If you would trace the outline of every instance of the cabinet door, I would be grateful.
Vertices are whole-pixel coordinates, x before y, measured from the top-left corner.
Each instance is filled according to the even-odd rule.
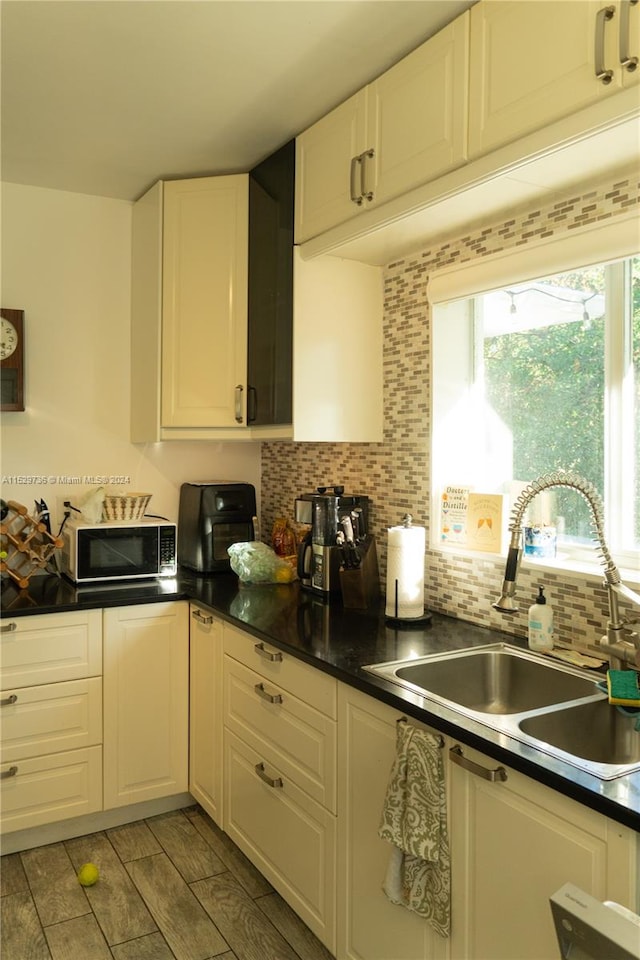
[[[605,64],[614,70],[613,80],[607,86],[595,78],[596,13],[606,5],[601,2],[561,0],[552,4],[531,0],[515,3],[510,0],[477,3],[471,11],[469,156],[474,157],[544,126],[619,90],[623,81],[618,56],[618,19],[616,15],[605,27]]]
[[[295,142],[291,141],[251,171],[249,185],[248,391],[247,408],[247,422],[252,425],[290,424],[292,420],[293,229],[294,203]]]
[[[239,423],[246,424],[248,203],[248,174],[165,182],[164,187],[163,319],[162,358],[162,426],[167,427],[237,427]]]
[[[467,135],[469,14],[465,13],[385,73],[370,85],[368,102],[367,147],[374,148],[374,156],[364,160],[365,196],[372,192],[372,201],[378,203],[402,194],[461,164],[466,158]]]
[[[382,889],[391,849],[390,844],[377,836],[390,772],[395,757],[396,723],[402,715],[373,698],[339,684],[338,811],[338,954],[340,960],[416,960],[446,956],[447,943],[418,915],[390,902]]]
[[[185,601],[114,608],[104,610],[104,809],[175,794],[188,790],[188,606]]]
[[[189,788],[191,793],[218,825],[222,828],[222,776],[223,710],[222,685],[223,651],[222,622],[218,620],[206,609],[191,604],[190,613],[190,675]]]
[[[452,834],[453,919],[452,956],[456,960],[539,960],[559,955],[548,898],[565,883],[570,881],[599,900],[611,899],[635,910],[636,845],[634,832],[508,768],[505,782],[489,782],[481,773],[500,764],[464,746],[463,756],[479,765],[477,774],[450,763]]]
[[[312,799],[289,777],[242,740],[227,729],[224,742],[225,762],[225,830],[316,935],[333,953],[335,948],[335,840],[336,818]]]
[[[296,188],[295,239],[298,244],[358,214],[360,206],[352,200],[352,188],[360,195],[360,172],[354,169],[356,184],[351,183],[352,161],[366,149],[366,106],[367,92],[365,88],[336,108],[299,136],[296,141]]]

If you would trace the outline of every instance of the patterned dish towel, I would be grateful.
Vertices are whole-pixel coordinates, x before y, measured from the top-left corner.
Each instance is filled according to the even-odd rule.
[[[378,835],[394,844],[383,887],[390,901],[403,905],[428,920],[441,936],[448,937],[450,933],[450,855],[447,824],[444,767],[439,738],[402,721],[397,723],[396,757],[391,771]]]

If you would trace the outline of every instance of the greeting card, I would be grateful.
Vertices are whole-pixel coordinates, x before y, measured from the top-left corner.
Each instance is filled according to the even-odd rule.
[[[466,544],[469,549],[491,553],[500,553],[502,548],[504,497],[498,494],[469,493],[468,498],[467,523],[467,539]]]

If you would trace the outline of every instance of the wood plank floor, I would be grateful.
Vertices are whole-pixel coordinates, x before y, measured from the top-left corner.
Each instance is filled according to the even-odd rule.
[[[0,864],[1,904],[0,955],[7,960],[226,960],[331,960],[331,955],[239,850],[200,808],[195,806],[106,831],[2,857]],[[96,885],[85,889],[78,884],[76,871],[87,861],[98,865],[101,877]]]

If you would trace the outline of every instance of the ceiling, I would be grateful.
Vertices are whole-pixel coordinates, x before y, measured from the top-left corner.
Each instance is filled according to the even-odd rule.
[[[27,0],[1,0],[1,155],[3,180],[133,201],[158,179],[246,171],[401,58],[473,4],[474,0]]]

